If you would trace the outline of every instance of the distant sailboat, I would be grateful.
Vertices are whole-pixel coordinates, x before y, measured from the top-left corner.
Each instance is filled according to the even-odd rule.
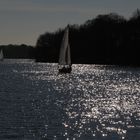
[[[3,61],[3,51],[1,49],[0,54],[0,61]]]
[[[68,26],[65,30],[65,31],[62,42],[60,49],[59,59],[59,63],[58,68],[60,73],[70,73],[72,69],[71,66],[71,56],[70,52],[69,37],[69,28]]]

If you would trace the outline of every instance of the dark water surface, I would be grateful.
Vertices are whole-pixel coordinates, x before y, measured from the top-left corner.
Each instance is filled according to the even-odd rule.
[[[0,65],[0,140],[73,140],[119,140],[123,139],[130,140],[140,140],[140,68],[126,68],[114,66],[82,65],[73,65],[73,70],[71,74],[62,75],[58,75],[57,70],[57,64],[51,64],[11,62],[1,62]]]

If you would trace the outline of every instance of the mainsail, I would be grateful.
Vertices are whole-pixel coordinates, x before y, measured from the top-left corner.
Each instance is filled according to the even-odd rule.
[[[63,35],[62,43],[60,48],[59,61],[59,71],[64,70],[65,72],[70,71],[71,71],[71,56],[70,52],[69,37],[69,30],[68,26],[65,30],[64,37]]]
[[[71,63],[70,56],[70,51],[69,40],[68,35],[69,37],[69,30],[70,29],[66,28],[62,42],[60,49],[59,60],[59,65],[69,65]]]
[[[4,60],[3,59],[3,51],[1,49],[0,54],[0,61]]]
[[[71,65],[71,58],[70,49],[70,45],[68,43],[67,52],[67,59],[66,60],[68,65]]]

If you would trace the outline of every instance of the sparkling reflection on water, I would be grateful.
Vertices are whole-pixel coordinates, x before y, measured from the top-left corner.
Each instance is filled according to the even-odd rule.
[[[57,71],[57,64],[25,63],[0,63],[0,125],[0,138],[5,139],[11,138],[20,140],[21,139],[66,140],[88,140],[92,139],[104,140],[113,139],[117,140],[124,139],[133,139],[137,140],[140,139],[140,68],[128,68],[113,66],[83,65],[73,65],[73,70],[71,74],[60,75]]]

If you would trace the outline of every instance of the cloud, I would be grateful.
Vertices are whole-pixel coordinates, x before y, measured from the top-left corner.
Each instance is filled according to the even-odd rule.
[[[0,11],[3,12],[15,12],[19,13],[23,12],[34,13],[61,13],[65,14],[66,13],[89,14],[97,12],[102,11],[101,8],[95,7],[91,6],[90,4],[84,5],[82,1],[81,2],[79,5],[78,1],[74,2],[71,0],[72,2],[61,0],[27,0],[29,1],[25,0],[24,1],[20,0],[3,0],[1,1],[0,2]]]
[[[126,2],[125,0],[121,2],[118,0],[117,2],[112,0],[106,0],[106,2],[97,0],[92,1],[90,0],[86,0],[86,3],[85,0],[23,0],[0,0],[0,13],[22,13],[45,14],[52,14],[59,13],[64,15],[65,14],[70,14],[88,15],[86,16],[94,15],[111,12],[116,12],[122,11],[126,14],[125,10],[121,10],[124,9],[128,9],[129,5],[126,7],[124,7]],[[128,0],[128,1],[130,4],[130,0]],[[117,10],[118,8],[118,11]]]

